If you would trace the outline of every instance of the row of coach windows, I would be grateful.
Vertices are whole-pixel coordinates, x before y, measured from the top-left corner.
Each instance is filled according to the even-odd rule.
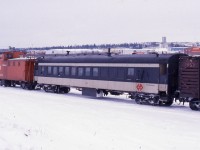
[[[70,72],[70,67],[64,67],[48,66],[47,69],[47,75],[62,76],[62,75],[69,76],[69,75],[74,76],[83,76],[84,74],[84,68],[85,70],[85,76],[91,76],[91,72],[92,74],[92,76],[97,77],[99,73],[99,68],[95,68],[85,67],[86,68],[80,67],[71,67],[71,75]],[[44,75],[45,71],[45,67],[43,66],[41,66],[40,69],[40,75]]]
[[[47,75],[60,76],[72,76],[84,77],[82,76],[88,77],[92,76],[93,77],[97,77],[108,78],[106,77],[121,79],[127,78],[128,79],[133,79],[135,72],[134,73],[134,68],[106,68],[106,67],[101,68],[95,67],[64,67],[50,66],[46,67],[42,66],[40,68],[40,75],[44,75],[45,73],[45,68],[47,68],[46,72]]]

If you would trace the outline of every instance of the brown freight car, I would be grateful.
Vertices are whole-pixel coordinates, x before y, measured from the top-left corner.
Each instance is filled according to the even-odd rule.
[[[21,85],[22,88],[32,89],[35,87],[34,78],[34,71],[35,59],[30,58],[26,58],[24,57],[25,53],[23,52],[6,52],[0,55],[0,76],[1,86],[10,86]]]
[[[190,108],[193,110],[200,110],[200,57],[197,57],[185,56],[180,58],[179,67],[179,81],[180,99],[181,101],[185,102],[185,101],[190,103]]]

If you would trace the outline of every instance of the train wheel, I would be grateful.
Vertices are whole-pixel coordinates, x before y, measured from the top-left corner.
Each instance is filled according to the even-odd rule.
[[[25,89],[26,87],[26,86],[25,82],[22,82],[21,85],[22,89]]]
[[[173,100],[170,100],[162,103],[164,104],[162,105],[167,106],[171,106],[173,104]]]
[[[10,87],[10,83],[9,80],[4,80],[4,87]]]
[[[35,84],[32,84],[32,89],[35,90],[36,86]]]
[[[47,87],[44,86],[43,89],[45,92],[48,92]]]
[[[54,91],[54,93],[60,93],[60,86],[55,86]]]
[[[103,95],[106,96],[108,95],[108,91],[104,90],[103,91]]]
[[[150,105],[154,105],[155,103],[154,104],[154,99],[149,99],[148,102]]]
[[[164,101],[162,104],[162,105],[167,106],[171,106],[173,103],[173,98],[169,97],[168,96],[168,101]]]
[[[13,81],[11,81],[11,87],[15,87],[16,85],[17,84]]]
[[[28,90],[33,90],[34,89],[34,85],[30,83],[28,84],[27,85]]]
[[[136,96],[135,101],[137,104],[142,104],[142,103],[141,100],[142,102],[141,98],[137,97]]]
[[[66,87],[64,90],[64,93],[69,93],[70,92],[70,88]]]
[[[12,86],[15,87],[16,87],[16,83],[13,83]]]
[[[58,93],[57,86],[56,86],[53,91],[54,93]]]
[[[158,102],[158,98],[156,97],[152,98],[151,97],[148,101],[149,104],[152,105],[156,105]]]
[[[199,110],[200,110],[200,101],[198,100],[194,100],[190,102],[189,105],[191,109],[196,111]]]
[[[0,81],[0,86],[3,86],[3,81]]]

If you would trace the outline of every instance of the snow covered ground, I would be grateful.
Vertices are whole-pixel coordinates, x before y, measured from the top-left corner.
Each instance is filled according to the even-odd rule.
[[[111,96],[104,98],[91,98],[80,95],[80,92],[73,90],[67,95],[62,94],[46,93],[42,91],[33,91],[23,90],[19,88],[10,88],[0,87],[0,150],[200,150],[200,129],[200,112],[191,111],[189,107],[175,104],[171,107],[159,107],[155,106],[139,105],[126,99],[126,96],[116,97],[118,96]]]

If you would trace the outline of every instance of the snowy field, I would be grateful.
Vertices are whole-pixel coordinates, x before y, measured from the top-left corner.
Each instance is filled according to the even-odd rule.
[[[126,96],[111,96],[104,98],[91,98],[83,96],[77,91],[73,90],[67,95],[62,94],[46,93],[42,91],[33,91],[23,90],[19,88],[10,88],[0,87],[0,150],[200,150],[200,112],[193,111],[187,106],[175,104],[171,107],[159,107],[155,106],[139,105],[127,100]]]

